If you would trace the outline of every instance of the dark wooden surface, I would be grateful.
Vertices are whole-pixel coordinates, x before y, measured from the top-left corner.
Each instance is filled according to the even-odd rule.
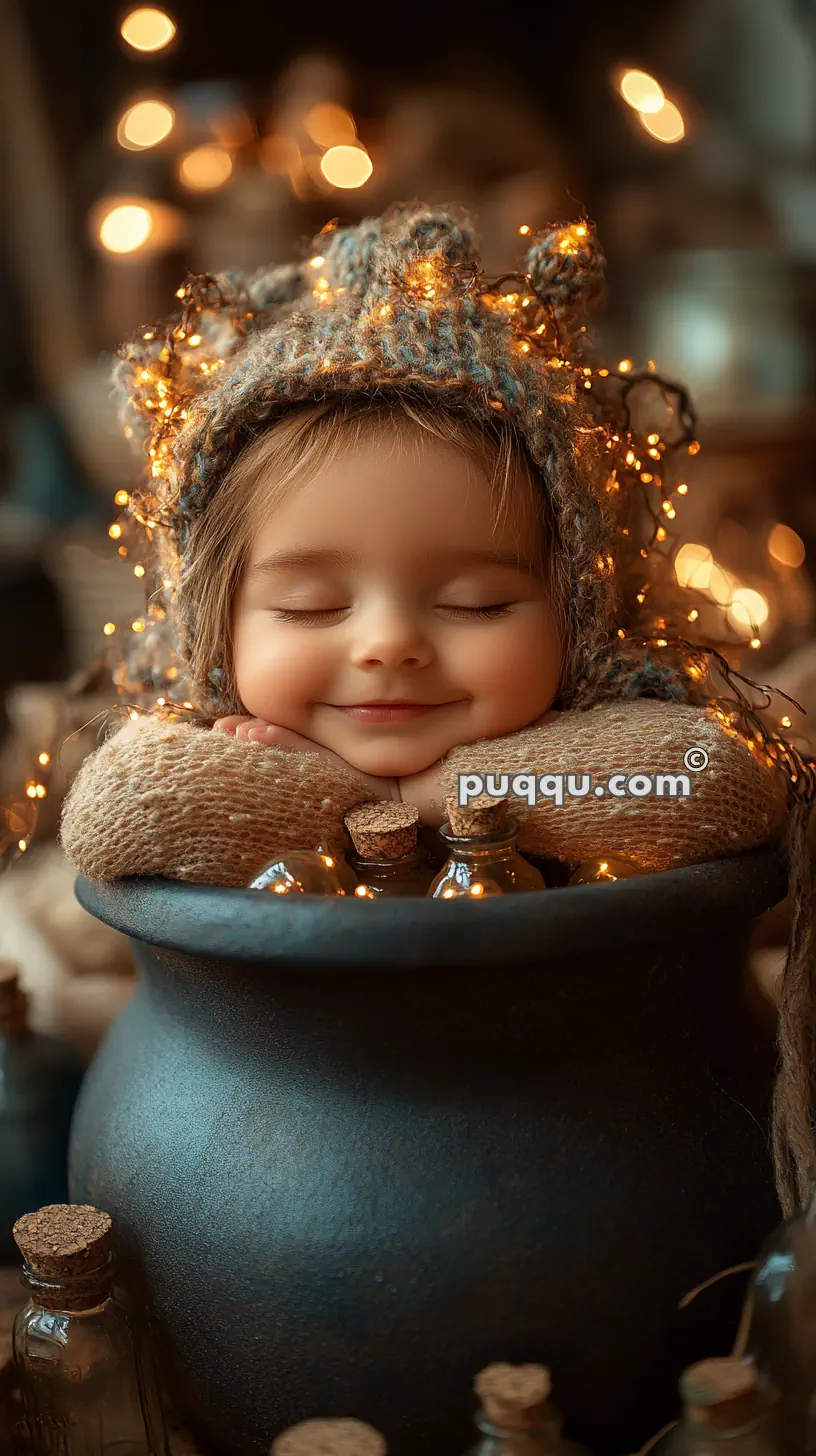
[[[21,1409],[15,1368],[12,1363],[12,1330],[15,1316],[26,1300],[26,1293],[20,1282],[19,1267],[0,1267],[0,1456],[25,1456],[29,1448],[20,1426]],[[203,1456],[193,1436],[176,1421],[172,1415],[167,1416],[170,1456]]]

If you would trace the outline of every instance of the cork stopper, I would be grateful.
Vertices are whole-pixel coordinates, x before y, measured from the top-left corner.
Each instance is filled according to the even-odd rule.
[[[378,802],[363,805],[347,813],[344,821],[354,844],[355,850],[361,858],[371,860],[397,860],[416,851],[419,826],[419,810],[416,806],[390,801]]]
[[[12,960],[0,957],[0,1033],[13,1033],[21,1031],[27,1027],[28,1013],[28,997],[20,985],[20,965]]]
[[[105,1298],[109,1288],[111,1275],[110,1264],[112,1221],[108,1214],[90,1205],[54,1204],[22,1216],[13,1225],[13,1236],[24,1258],[27,1269],[36,1280],[36,1301],[49,1309],[76,1309],[91,1308]]]
[[[449,823],[454,835],[463,837],[486,836],[501,830],[504,826],[506,818],[506,799],[490,796],[484,792],[470,800],[468,804],[460,807],[454,794],[445,799]]]
[[[516,1365],[498,1363],[486,1367],[474,1379],[474,1389],[481,1402],[484,1413],[491,1424],[505,1430],[524,1430],[535,1426],[544,1414],[551,1392],[551,1377],[548,1367],[536,1364]]]
[[[293,1426],[276,1438],[271,1448],[270,1456],[387,1456],[387,1446],[384,1438],[371,1426],[352,1418],[334,1419],[310,1419]]]
[[[750,1363],[735,1357],[723,1357],[700,1362],[687,1368],[680,1380],[680,1393],[684,1402],[686,1417],[690,1422],[707,1425],[718,1430],[735,1430],[756,1419],[762,1412],[756,1368]]]

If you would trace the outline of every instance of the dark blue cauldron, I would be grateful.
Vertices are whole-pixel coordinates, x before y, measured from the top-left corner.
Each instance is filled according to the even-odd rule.
[[[279,1430],[308,1416],[353,1414],[384,1431],[392,1456],[456,1456],[471,1440],[472,1377],[495,1360],[548,1362],[569,1432],[603,1454],[632,1451],[676,1413],[676,1380],[685,1362],[731,1349],[743,1293],[741,1279],[726,1280],[679,1311],[682,1294],[725,1267],[751,1258],[778,1218],[768,1147],[768,1110],[775,1061],[773,1013],[747,977],[746,946],[753,919],[785,895],[785,866],[771,849],[612,884],[538,892],[484,902],[289,898],[155,880],[77,885],[83,906],[133,939],[141,986],[104,1041],[83,1086],[72,1134],[71,1197],[107,1209],[120,1224],[124,1266],[134,1288],[146,1293],[169,1395],[196,1433],[228,1456],[261,1455]]]

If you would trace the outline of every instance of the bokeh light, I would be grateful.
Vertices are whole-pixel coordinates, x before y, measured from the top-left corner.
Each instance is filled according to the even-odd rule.
[[[737,630],[749,637],[754,635],[757,628],[768,620],[768,603],[762,594],[750,588],[741,587],[736,590],[727,612],[728,622]]]
[[[175,118],[172,108],[164,102],[156,99],[148,99],[137,103],[128,109],[121,118],[117,130],[117,139],[120,145],[129,150],[140,150],[152,147],[166,139],[173,129]]]
[[[373,174],[373,165],[366,151],[360,146],[339,145],[329,149],[321,160],[320,169],[324,177],[332,186],[345,189],[355,189],[364,185]]]
[[[649,114],[641,110],[638,114],[641,123],[645,130],[654,138],[665,143],[675,143],[681,140],[685,134],[685,124],[681,113],[675,104],[666,100],[660,110],[653,114]]]
[[[665,96],[659,83],[647,73],[635,69],[626,71],[621,78],[619,84],[620,93],[626,103],[638,112],[652,114],[659,113],[665,103]]]
[[[135,204],[116,205],[105,212],[99,225],[99,238],[102,244],[108,251],[118,254],[126,254],[138,250],[150,237],[153,227],[153,219],[150,209],[146,206]]]
[[[781,565],[792,568],[796,568],[802,565],[805,559],[805,547],[803,542],[796,532],[782,523],[778,523],[773,526],[768,538],[767,549],[772,559]]]
[[[122,37],[132,48],[142,52],[155,52],[167,46],[176,34],[176,25],[165,11],[152,7],[140,7],[128,13],[123,21],[120,30]]]
[[[356,127],[352,116],[344,107],[331,103],[321,103],[311,108],[305,119],[305,129],[310,138],[318,145],[328,149],[335,146],[346,144],[353,145],[357,137]]]
[[[233,163],[229,152],[218,146],[204,144],[183,155],[179,164],[179,176],[182,183],[191,190],[206,190],[218,188],[227,181],[233,171]]]
[[[679,548],[674,562],[675,572],[679,584],[683,587],[704,590],[708,589],[713,563],[712,552],[706,547],[698,543],[686,543]]]

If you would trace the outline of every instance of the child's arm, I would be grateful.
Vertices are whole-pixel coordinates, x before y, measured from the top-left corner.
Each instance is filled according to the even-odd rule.
[[[782,771],[767,765],[743,741],[726,733],[714,716],[702,708],[644,699],[631,702],[605,703],[587,711],[564,713],[556,721],[534,726],[495,740],[483,740],[451,750],[439,766],[399,783],[404,800],[419,805],[424,822],[437,824],[445,818],[444,798],[457,791],[458,774],[513,775],[521,773],[563,776],[563,802],[540,798],[532,805],[510,794],[507,806],[521,824],[520,848],[573,863],[617,853],[631,857],[648,870],[659,870],[737,853],[779,838],[787,815],[787,784]],[[670,784],[643,797],[613,795],[606,786],[614,773],[651,775],[655,787],[657,775],[686,776],[690,793],[671,795]],[[592,775],[592,785],[586,797],[571,797],[567,790],[567,775]],[[709,758],[706,767],[696,772],[687,768],[683,756],[690,749],[701,748]]]
[[[201,883],[245,886],[275,851],[318,847],[345,848],[344,815],[349,809],[376,798],[396,797],[388,781],[358,774],[334,755],[329,758],[312,743],[310,753],[290,746],[268,746],[185,724],[167,724],[147,717],[124,727],[85,761],[71,789],[62,813],[61,840],[70,863],[89,878],[107,880],[132,875],[158,875]]]

